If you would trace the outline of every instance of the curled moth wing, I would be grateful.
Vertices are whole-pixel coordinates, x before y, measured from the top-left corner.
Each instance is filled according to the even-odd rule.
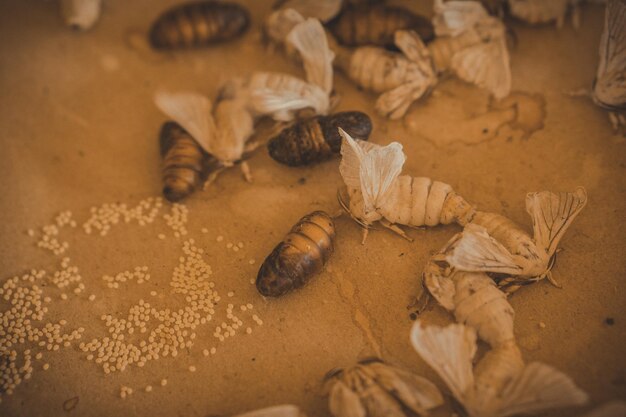
[[[525,414],[534,414],[545,410],[585,404],[588,400],[588,395],[577,386],[569,376],[543,363],[534,362],[527,365],[521,373],[506,386],[500,396],[500,403],[496,415],[504,417]]]
[[[626,107],[626,0],[610,0],[606,8],[605,25],[600,44],[600,61],[593,89],[593,99],[599,104],[608,107]]]
[[[346,186],[348,187],[360,189],[361,187],[360,172],[361,162],[365,156],[365,150],[346,132],[339,127],[338,130],[343,139],[342,141],[341,152],[342,158],[340,164],[340,173]]]
[[[343,0],[318,0],[314,1],[310,0],[286,0],[279,2],[278,7],[281,9],[293,9],[306,18],[312,18],[319,19],[320,21],[325,23],[337,15],[341,9]]]
[[[548,191],[529,193],[526,198],[526,210],[531,215],[533,223],[534,240],[537,246],[545,250],[550,257],[554,254],[561,239],[573,221],[587,203],[587,197],[586,190],[582,187],[578,187],[574,193],[560,193],[556,194]]]
[[[302,417],[303,415],[299,408],[293,405],[280,405],[248,412],[234,416],[232,417]]]
[[[399,175],[406,159],[401,143],[393,142],[386,146],[370,149],[361,161],[360,172],[361,192],[362,190],[365,211],[370,212],[374,211],[380,207],[391,190],[393,183]]]
[[[419,320],[412,327],[410,338],[412,345],[417,352],[428,365],[435,370],[448,387],[454,396],[462,403],[466,402],[474,385],[474,379],[472,361],[476,352],[476,332],[472,329],[460,324],[453,324],[443,328],[436,326],[423,327]]]
[[[488,233],[484,227],[469,223],[461,234],[461,238],[456,241],[453,246],[446,254],[446,261],[452,266],[460,270],[470,272],[489,272],[506,273],[515,275],[520,273],[522,269],[515,261],[512,254],[505,247],[492,237]]]
[[[329,394],[329,408],[332,414],[333,415],[339,417],[366,417],[367,413],[358,395],[354,392],[344,383],[338,379],[333,385]]]
[[[419,80],[403,84],[380,95],[376,102],[375,108],[380,114],[393,120],[403,117],[412,103],[418,100],[428,93],[434,83],[427,79],[419,79]]]
[[[211,113],[212,109],[211,101],[206,97],[200,94],[191,92],[185,92],[173,93],[162,91],[158,91],[154,97],[156,106],[166,115],[172,119],[187,131],[198,143],[205,151],[211,154],[216,135],[216,126],[213,117]]]
[[[487,12],[480,2],[476,1],[451,1],[435,0],[434,8],[435,14],[433,18],[433,24],[435,32],[437,36],[457,36],[471,28],[479,21],[489,16]]]
[[[511,74],[509,60],[509,56],[504,38],[498,37],[487,42],[463,49],[455,54],[452,58],[451,67],[458,77],[466,81],[488,90],[497,100],[505,97],[510,93],[511,87]]]
[[[307,77],[307,81],[318,86],[329,95],[332,90],[333,84],[333,68],[332,63],[334,58],[334,54],[330,49],[327,42],[326,33],[320,22],[314,18],[310,18],[305,21],[296,25],[287,36],[287,40],[301,55]]]

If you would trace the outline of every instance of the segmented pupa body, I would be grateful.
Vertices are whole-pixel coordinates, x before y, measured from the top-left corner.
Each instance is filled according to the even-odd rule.
[[[372,130],[372,124],[370,118],[364,113],[356,111],[338,113],[328,116],[318,116],[302,120],[286,128],[268,142],[268,150],[271,157],[278,162],[291,166],[301,166],[323,161],[340,152],[341,146],[341,137],[338,131],[339,126],[350,134],[363,140],[367,140]]]
[[[328,26],[331,32],[341,44],[352,47],[366,45],[371,45],[385,47],[394,47],[394,33],[399,30],[411,30],[417,33],[424,42],[428,42],[433,39],[434,35],[433,27],[429,19],[402,7],[379,4],[374,5],[363,5],[347,8],[337,18],[330,22]]]
[[[237,4],[210,0],[208,1],[196,1],[175,6],[161,14],[153,24],[150,30],[149,37],[151,45],[157,49],[177,49],[208,46],[213,43],[227,41],[240,35],[248,28],[250,19],[248,12],[244,7]]]
[[[435,408],[443,403],[443,397],[435,385],[427,379],[404,370],[387,364],[377,359],[367,359],[350,368],[333,370],[326,375],[326,383],[329,387],[329,409],[334,417],[368,416],[373,417],[405,417],[411,415],[426,416],[429,410]]]
[[[501,417],[534,413],[550,409],[586,404],[588,396],[565,374],[545,364],[538,362],[524,364],[520,350],[514,342],[490,350],[473,366],[474,358],[477,351],[475,330],[460,324],[455,324],[442,328],[435,326],[424,327],[419,321],[414,324],[411,334],[411,342],[418,353],[440,376],[456,399],[463,407],[469,417]]]
[[[337,54],[336,64],[351,80],[364,89],[377,93],[382,93],[376,103],[376,109],[380,113],[393,119],[401,118],[406,112],[410,104],[424,96],[435,86],[437,79],[428,51],[417,34],[410,31],[396,31],[395,36],[395,44],[403,53],[394,52],[378,47],[365,46],[356,48],[353,51],[333,43],[333,47]]]
[[[405,237],[407,236],[395,224],[417,227],[451,223],[455,222],[461,225],[467,224],[473,217],[475,210],[467,201],[460,196],[447,184],[424,177],[399,176],[405,159],[400,143],[394,142],[384,147],[356,140],[340,129],[344,141],[342,145],[342,160],[340,166],[340,171],[346,185],[349,202],[341,198],[342,205],[364,228],[364,241],[368,228],[376,221]]]
[[[315,211],[305,216],[298,221],[284,239],[279,243],[265,260],[259,270],[256,281],[257,290],[264,296],[277,297],[306,284],[314,275],[320,271],[329,258],[333,251],[333,243],[335,236],[335,228],[333,220],[328,214],[322,211]]]
[[[574,27],[579,27],[579,15],[578,4],[581,0],[508,0],[509,9],[511,14],[519,19],[531,24],[541,24],[555,22],[558,28],[562,27],[567,13],[572,8],[572,19]]]
[[[199,187],[206,177],[206,160],[208,156],[192,136],[175,122],[166,122],[162,127],[159,138],[161,155],[163,159],[162,166],[163,192],[166,199],[174,202],[182,199],[190,194]]]

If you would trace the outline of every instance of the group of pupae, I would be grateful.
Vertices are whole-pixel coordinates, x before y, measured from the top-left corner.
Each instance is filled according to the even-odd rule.
[[[392,119],[403,117],[412,103],[427,96],[435,88],[442,74],[451,74],[487,90],[496,100],[506,97],[512,88],[505,26],[499,18],[490,14],[480,1],[435,1],[432,21],[400,8],[378,4],[345,5],[343,0],[285,0],[265,20],[264,33],[268,41],[304,67],[305,79],[284,73],[255,72],[246,77],[230,80],[221,87],[215,103],[199,93],[159,91],[155,95],[156,106],[172,120],[163,125],[160,136],[165,197],[174,202],[213,182],[222,170],[239,164],[247,181],[252,179],[246,160],[263,143],[255,129],[261,119],[272,119],[281,130],[267,143],[270,157],[290,166],[313,164],[341,152],[340,172],[345,184],[337,194],[341,206],[363,229],[363,244],[372,225],[377,223],[409,239],[400,226],[419,227],[455,223],[463,227],[423,268],[423,282],[429,294],[459,322],[443,328],[415,323],[409,337],[418,355],[437,372],[466,415],[474,417],[514,416],[587,403],[587,395],[566,375],[542,362],[525,363],[515,338],[513,326],[514,312],[506,297],[520,287],[546,278],[556,285],[550,271],[555,262],[560,240],[588,200],[583,187],[567,193],[537,192],[527,194],[525,206],[532,219],[533,236],[502,215],[477,210],[447,184],[424,177],[400,175],[406,158],[401,144],[393,142],[384,147],[367,141],[372,128],[370,117],[359,111],[331,114],[339,99],[333,89],[334,65],[361,88],[377,93],[376,111]],[[334,370],[327,375],[330,412],[337,417],[368,417],[423,415],[444,403],[440,390],[428,380],[378,360],[366,360],[349,369]],[[261,265],[256,288],[265,296],[278,297],[307,283],[322,268],[332,253],[335,230],[332,215],[315,211],[303,217]],[[224,2],[207,1],[184,4],[167,11],[153,24],[149,38],[154,49],[172,49],[201,46],[234,38],[246,30],[250,19],[244,7]],[[611,110],[616,123],[623,123],[626,98],[626,0],[608,0],[600,60],[592,95],[595,102]],[[507,0],[509,12],[532,23],[556,21],[559,26],[569,8],[577,24],[576,0]],[[280,406],[240,415],[246,417],[303,415],[296,406]],[[612,402],[587,416],[626,416],[625,404]],[[474,365],[478,337],[491,349]]]

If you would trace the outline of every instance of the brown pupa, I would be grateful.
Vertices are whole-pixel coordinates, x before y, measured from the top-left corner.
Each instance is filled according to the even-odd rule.
[[[268,150],[271,157],[280,163],[291,166],[301,166],[323,161],[340,152],[341,148],[341,137],[338,130],[339,126],[351,135],[362,140],[367,140],[372,130],[371,120],[367,114],[357,111],[342,112],[327,116],[318,116],[300,121],[293,125],[284,129],[276,136],[271,139],[268,144]]]
[[[332,253],[335,234],[335,227],[333,219],[324,211],[315,211],[303,217],[294,225],[289,233],[274,249],[265,260],[258,273],[256,281],[257,290],[264,296],[277,297],[302,286],[310,280],[312,276],[320,271]]]
[[[158,17],[152,26],[149,35],[150,43],[154,49],[180,49],[206,46],[210,44],[230,40],[242,34],[248,28],[250,21],[249,13],[243,6],[233,3],[210,1],[197,1],[176,6],[166,11]]]

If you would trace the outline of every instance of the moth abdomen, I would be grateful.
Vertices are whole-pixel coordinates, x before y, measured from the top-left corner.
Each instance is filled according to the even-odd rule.
[[[212,43],[230,40],[242,34],[249,25],[250,19],[248,11],[242,6],[234,3],[211,1],[200,1],[179,5],[164,12],[152,25],[149,36],[151,45],[157,49],[175,49],[207,46]]]
[[[315,211],[305,216],[294,225],[288,235],[279,243],[265,260],[261,267],[257,276],[256,285],[259,292],[264,296],[277,297],[306,284],[312,276],[320,271],[332,253],[335,234],[335,227],[332,218],[326,213],[322,211]]]
[[[340,43],[347,46],[375,45],[385,47],[394,47],[394,35],[397,30],[414,30],[425,43],[435,38],[432,23],[427,18],[400,7],[380,5],[364,5],[349,8],[330,23],[330,30]]]
[[[341,148],[341,138],[338,131],[339,127],[358,138],[367,140],[372,129],[371,119],[365,113],[354,111],[350,112],[343,112],[328,116],[319,116],[301,121],[285,129],[268,142],[268,150],[271,157],[278,162],[291,166],[300,166],[322,161],[328,159],[334,154],[339,153]]]
[[[163,160],[162,167],[163,194],[168,201],[178,201],[192,193],[202,181],[204,174],[204,165],[206,154],[198,144],[184,129],[174,122],[166,122],[161,129],[160,138],[160,147]]]

